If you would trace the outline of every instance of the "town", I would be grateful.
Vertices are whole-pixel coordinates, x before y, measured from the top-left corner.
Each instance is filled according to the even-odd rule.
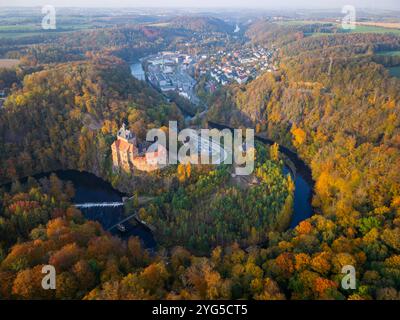
[[[151,85],[164,93],[174,91],[195,105],[199,105],[200,101],[196,94],[196,85],[201,79],[205,79],[206,88],[209,93],[213,93],[218,87],[234,83],[245,84],[250,81],[257,78],[262,72],[273,72],[278,70],[274,57],[278,49],[272,47],[268,49],[261,46],[246,46],[240,47],[236,46],[230,50],[218,50],[214,52],[209,50],[192,55],[179,51],[172,52],[168,51],[160,52],[142,59],[142,62],[147,79]]]
[[[243,85],[251,79],[256,79],[261,73],[266,71],[271,72],[277,70],[277,67],[273,64],[272,60],[275,49],[269,49],[259,46],[256,47],[248,46],[232,52],[228,50],[220,50],[216,53],[209,56],[205,55],[202,55],[196,66],[196,71],[202,76],[206,76],[212,79],[218,84],[224,85],[236,82]]]

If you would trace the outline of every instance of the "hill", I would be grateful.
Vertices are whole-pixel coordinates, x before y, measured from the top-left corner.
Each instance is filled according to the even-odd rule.
[[[197,32],[232,32],[234,29],[234,27],[226,23],[222,20],[217,18],[209,17],[194,17],[184,16],[182,17],[178,17],[171,20],[169,26],[180,29],[185,29]]]

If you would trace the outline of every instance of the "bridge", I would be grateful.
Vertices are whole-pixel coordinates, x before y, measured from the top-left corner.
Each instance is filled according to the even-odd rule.
[[[120,221],[107,229],[107,231],[110,231],[120,225],[121,225],[126,222],[132,219],[136,219],[136,221],[137,221],[141,224],[148,228],[153,232],[155,231],[155,227],[151,225],[150,225],[143,221],[139,219],[136,213],[133,214]]]
[[[124,206],[124,202],[129,199],[133,199],[133,197],[129,198],[123,198],[123,202],[113,202],[93,203],[89,203],[75,204],[74,206],[79,209],[96,208],[102,208],[111,207],[113,208],[120,207]],[[139,222],[150,229],[152,231],[156,230],[155,229],[154,227],[139,219],[136,213],[135,213],[131,215],[118,222],[107,229],[107,231],[111,231],[113,229],[134,218]],[[144,205],[150,202],[155,198],[153,197],[140,197],[138,198],[139,202],[139,205]]]
[[[132,218],[136,218],[136,213],[135,213],[120,221],[107,229],[107,231],[110,231],[115,228],[119,225],[120,225],[132,219]]]

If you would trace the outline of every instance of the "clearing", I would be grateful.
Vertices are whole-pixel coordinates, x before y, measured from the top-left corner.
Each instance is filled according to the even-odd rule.
[[[0,59],[0,68],[12,68],[18,65],[19,64],[19,60],[15,59]]]

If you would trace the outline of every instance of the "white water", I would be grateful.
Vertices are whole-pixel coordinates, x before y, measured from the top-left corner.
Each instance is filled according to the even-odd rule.
[[[75,207],[80,208],[85,208],[102,207],[117,207],[122,206],[125,204],[122,202],[110,202],[106,203],[89,203],[79,204],[75,204]]]

